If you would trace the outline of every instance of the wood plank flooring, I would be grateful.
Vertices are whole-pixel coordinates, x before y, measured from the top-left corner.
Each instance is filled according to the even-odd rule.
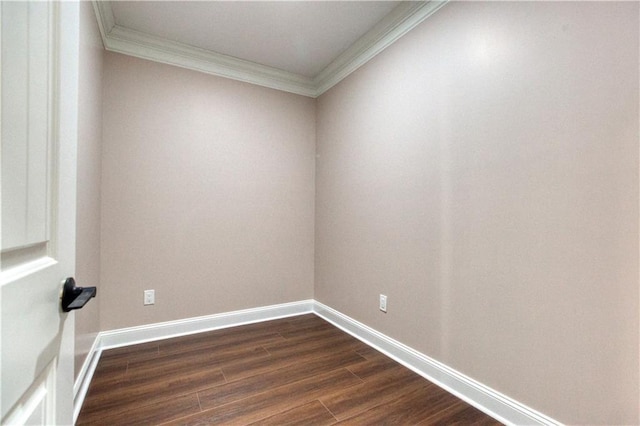
[[[347,425],[410,424],[433,425],[465,424],[496,425],[500,423],[318,317],[310,314],[109,350],[103,352],[78,419],[77,425],[167,424],[184,425],[224,424],[243,425]]]

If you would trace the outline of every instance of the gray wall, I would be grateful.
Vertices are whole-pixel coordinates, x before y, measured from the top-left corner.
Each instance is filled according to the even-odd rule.
[[[96,332],[311,298],[316,299],[560,421],[571,424],[636,424],[639,418],[638,153],[638,3],[451,3],[317,100],[302,97],[111,53],[101,54],[88,4],[82,3],[84,44],[81,54],[81,108],[78,197],[78,284],[99,286],[99,297],[76,314],[78,368]],[[142,290],[156,288],[156,305],[143,307]],[[379,293],[389,295],[387,315],[377,310]]]
[[[303,97],[113,53],[106,53],[104,74],[104,120],[102,169],[101,326],[104,330],[185,318],[313,298],[315,110],[315,100]],[[156,289],[156,305],[143,306],[144,289]]]
[[[318,100],[315,299],[326,304],[562,422],[573,424],[638,424],[638,88],[638,3],[516,2],[452,2]],[[388,295],[388,314],[378,311],[378,294]]]

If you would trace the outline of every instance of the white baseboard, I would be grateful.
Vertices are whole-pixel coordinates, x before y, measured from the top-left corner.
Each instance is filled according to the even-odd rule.
[[[113,348],[191,334],[218,329],[242,325],[309,313],[313,311],[313,300],[302,301],[243,310],[205,316],[165,322],[101,332],[100,336],[102,349]]]
[[[77,419],[92,377],[103,349],[113,348],[236,326],[311,313],[315,314],[374,348],[380,351],[434,383],[496,419],[508,425],[559,425],[562,424],[486,386],[443,364],[315,300],[307,300],[296,302],[160,323],[108,331],[99,333],[85,361],[74,386],[74,424]]]
[[[97,336],[82,366],[74,385],[74,425],[79,414],[90,383],[101,354],[103,350],[113,348],[214,330],[305,314],[313,312],[313,300],[306,300],[297,302],[275,305],[192,318],[100,332]]]
[[[92,378],[101,354],[100,343],[100,337],[98,333],[85,359],[74,384],[73,391],[73,422],[76,423],[78,417]]]
[[[562,424],[482,384],[447,366],[365,325],[315,300],[314,305],[314,313],[332,324],[392,358],[405,366],[499,421],[508,425],[559,425]]]

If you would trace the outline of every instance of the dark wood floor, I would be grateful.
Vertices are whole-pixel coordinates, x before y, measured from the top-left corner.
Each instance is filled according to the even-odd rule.
[[[235,424],[283,425],[380,424],[471,424],[496,425],[500,423],[316,316],[305,315],[120,348],[103,352],[81,411],[77,424]]]

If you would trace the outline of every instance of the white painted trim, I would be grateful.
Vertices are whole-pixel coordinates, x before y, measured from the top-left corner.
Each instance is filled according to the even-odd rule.
[[[314,313],[339,328],[378,350],[456,396],[501,422],[510,425],[560,425],[562,424],[529,407],[516,401],[485,385],[379,332],[321,303],[314,300]]]
[[[433,0],[418,2],[403,2],[381,21],[340,55],[314,78],[316,89],[316,97],[327,91],[370,60],[412,29],[418,25],[446,4],[448,0],[440,1]]]
[[[166,322],[152,324],[141,326],[108,331],[100,333],[101,349],[107,349],[192,334],[207,331],[231,327],[309,313],[313,312],[313,300],[302,301],[256,308]]]
[[[115,25],[115,18],[109,1],[92,1],[93,7],[97,18],[100,31],[103,38],[110,33],[112,29]]]
[[[75,425],[80,412],[80,411],[99,360],[101,354],[100,343],[100,335],[98,334],[86,356],[82,366],[74,383],[73,392],[74,401],[73,412],[73,421]]]
[[[306,96],[314,97],[315,91],[312,79],[307,77],[210,51],[171,41],[115,25],[104,40],[105,48],[108,50],[201,72]]]
[[[93,4],[105,49],[145,59],[271,88],[314,98],[324,93],[420,23],[444,5],[448,0],[414,1],[402,1],[397,7],[316,76],[312,79],[308,77],[184,44],[175,42],[123,27],[116,24],[110,2],[93,0]]]
[[[302,301],[166,322],[109,331],[99,333],[87,357],[74,386],[74,423],[77,418],[85,398],[87,390],[101,354],[102,350],[236,326],[311,313],[315,314],[407,367],[451,393],[496,419],[508,425],[562,425],[558,421],[554,420],[447,366],[315,300]]]
[[[313,299],[295,302],[198,317],[101,332],[97,336],[87,356],[74,385],[74,424],[82,407],[90,383],[103,350],[118,347],[198,333],[212,330],[232,327],[282,318],[312,313],[314,303]]]

